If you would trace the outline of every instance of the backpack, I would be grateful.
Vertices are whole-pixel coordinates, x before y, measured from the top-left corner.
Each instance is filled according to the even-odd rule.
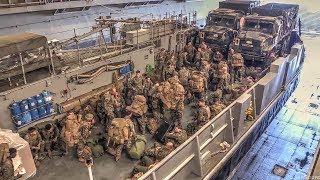
[[[139,116],[143,116],[147,111],[148,106],[147,105],[147,101],[145,97],[141,95],[136,95],[138,96],[135,96],[133,101],[131,105],[127,107],[127,110],[131,111],[134,114]]]
[[[125,140],[127,140],[131,138],[132,134],[130,126],[132,127],[133,126],[133,122],[129,119],[121,118],[115,118],[111,121],[111,125],[112,126],[108,127],[108,135],[111,141],[112,141],[118,144],[123,144]]]
[[[136,140],[133,144],[131,148],[128,152],[131,158],[136,159],[140,159],[145,149],[147,142],[147,140],[145,136],[143,135],[138,135],[136,136]]]
[[[191,90],[194,92],[203,92],[205,87],[204,87],[205,85],[204,78],[202,74],[201,73],[201,72],[196,71],[192,73],[191,78],[189,82]]]

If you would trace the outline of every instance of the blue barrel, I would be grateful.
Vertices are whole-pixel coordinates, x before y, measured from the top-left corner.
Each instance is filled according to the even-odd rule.
[[[42,94],[44,100],[46,104],[49,103],[53,102],[52,101],[52,93],[48,91],[43,91]]]
[[[22,113],[28,111],[29,110],[28,101],[26,100],[22,100],[20,103],[20,108]]]
[[[35,97],[31,97],[29,98],[28,99],[28,104],[30,109],[33,109],[37,107],[37,99],[36,101]]]
[[[21,113],[21,109],[20,108],[19,103],[15,102],[11,104],[10,107],[12,116],[16,116],[16,115]]]
[[[36,120],[40,118],[39,117],[38,110],[36,109],[34,109],[30,111],[31,116],[32,120]]]
[[[41,94],[39,94],[35,96],[35,98],[37,102],[37,106],[41,106],[45,104],[43,97]]]
[[[18,127],[22,125],[23,125],[23,116],[21,115],[17,115],[19,116],[15,116],[14,119],[16,126]]]
[[[54,105],[48,105],[46,106],[45,107],[47,116],[48,115],[49,115],[55,112],[55,110],[53,106]]]
[[[45,107],[39,107],[38,109],[38,113],[40,118],[46,116],[46,111]]]
[[[28,112],[24,113],[22,115],[23,120],[22,121],[22,125],[30,123],[32,121],[31,114]]]

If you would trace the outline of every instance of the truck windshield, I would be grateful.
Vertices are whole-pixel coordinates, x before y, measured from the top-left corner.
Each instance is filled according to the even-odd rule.
[[[210,26],[220,26],[224,27],[233,28],[235,19],[234,17],[220,16],[213,15],[209,15],[207,19],[207,23],[206,24]]]
[[[269,34],[273,34],[273,23],[269,22],[261,21],[257,21],[247,20],[245,23],[244,30],[253,31],[258,31]]]

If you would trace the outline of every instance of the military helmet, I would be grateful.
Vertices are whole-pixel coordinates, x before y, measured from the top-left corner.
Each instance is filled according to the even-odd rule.
[[[111,124],[111,126],[118,127],[119,127],[119,126],[118,122],[114,121],[112,121]]]
[[[88,121],[92,121],[94,117],[94,115],[90,113],[89,113],[85,115],[85,119]]]

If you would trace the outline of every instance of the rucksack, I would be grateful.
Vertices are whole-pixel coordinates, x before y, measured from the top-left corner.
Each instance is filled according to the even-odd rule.
[[[133,126],[133,122],[129,119],[121,118],[114,118],[111,122],[112,127],[111,125],[108,129],[108,135],[110,139],[118,144],[123,144],[125,140],[127,140],[131,138],[133,132],[131,130],[130,125],[131,127]]]
[[[204,89],[205,84],[203,75],[199,72],[196,71],[192,73],[191,78],[189,82],[191,90],[194,92],[202,92],[206,89]]]
[[[135,96],[133,101],[131,105],[127,107],[127,110],[131,111],[134,114],[139,116],[143,116],[147,111],[148,105],[147,107],[147,102],[145,97],[141,95],[136,95],[138,96]]]

